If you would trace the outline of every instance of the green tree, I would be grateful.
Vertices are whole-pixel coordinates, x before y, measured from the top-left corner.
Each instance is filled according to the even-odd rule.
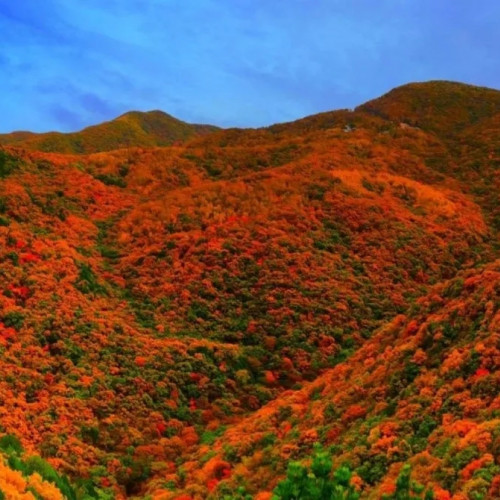
[[[396,482],[396,489],[394,493],[390,495],[384,495],[383,500],[420,500],[424,497],[424,500],[431,500],[435,497],[431,489],[424,492],[425,488],[423,485],[411,480],[411,466],[406,463],[401,470]]]
[[[360,496],[354,489],[350,482],[352,474],[348,467],[342,466],[332,474],[332,468],[333,464],[330,455],[319,447],[317,447],[310,469],[298,462],[290,463],[288,469],[286,478],[278,484],[273,493],[272,500],[357,500]]]

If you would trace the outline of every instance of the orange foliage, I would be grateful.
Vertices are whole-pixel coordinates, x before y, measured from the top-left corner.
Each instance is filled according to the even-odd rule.
[[[500,101],[496,92],[444,82],[406,86],[356,110],[331,112],[259,130],[224,130],[188,125],[164,115],[134,114],[75,135],[15,136],[4,152],[15,167],[0,182],[0,400],[0,419],[5,433],[18,435],[29,452],[38,452],[59,470],[77,478],[90,478],[95,487],[119,497],[149,495],[167,500],[209,498],[219,490],[244,484],[250,494],[265,500],[291,460],[306,459],[314,443],[333,444],[335,466],[349,461],[355,469],[354,484],[369,496],[392,490],[401,463],[412,462],[418,480],[432,485],[438,498],[450,498],[437,471],[455,466],[450,480],[457,499],[467,495],[476,469],[487,466],[497,447],[500,314],[498,310],[500,274],[497,245],[499,183],[497,154]],[[24,477],[2,465],[4,487],[31,499],[30,487],[43,496],[58,495],[39,476]],[[496,477],[487,488],[496,493],[499,482]]]

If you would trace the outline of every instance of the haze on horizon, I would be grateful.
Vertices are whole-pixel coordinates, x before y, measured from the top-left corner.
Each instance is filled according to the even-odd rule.
[[[353,107],[406,82],[442,79],[500,88],[500,66],[498,62],[500,3],[494,0],[481,0],[473,4],[467,0],[417,1],[404,0],[360,1],[316,0],[154,0],[146,3],[135,0],[89,0],[84,3],[67,0],[46,0],[42,6],[35,0],[0,0],[0,29],[2,33],[0,96],[0,132],[27,130],[38,132],[51,130],[72,131],[113,118],[130,110],[160,109],[188,122],[250,127],[286,121],[326,110]]]

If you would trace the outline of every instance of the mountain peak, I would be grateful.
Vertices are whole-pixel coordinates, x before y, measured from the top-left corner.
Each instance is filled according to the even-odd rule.
[[[137,119],[149,117],[153,117],[166,119],[170,119],[179,122],[187,123],[163,111],[164,110],[155,109],[153,110],[144,111],[136,110],[131,110],[124,113],[110,121],[113,121],[123,119]]]
[[[10,144],[21,145],[26,148],[48,152],[73,153],[91,153],[107,151],[127,147],[144,147],[167,146],[179,141],[183,141],[191,137],[208,133],[217,130],[217,127],[209,125],[190,124],[176,118],[160,110],[145,111],[129,111],[112,120],[88,127],[78,132],[68,133],[52,132],[37,134],[26,132],[16,132],[9,134],[0,135],[0,144]]]
[[[409,83],[395,88],[387,93],[356,108],[357,111],[363,111],[389,120],[407,123],[435,133],[443,137],[452,137],[465,128],[484,118],[489,118],[500,111],[500,91],[494,89],[450,81],[435,80],[433,81]]]

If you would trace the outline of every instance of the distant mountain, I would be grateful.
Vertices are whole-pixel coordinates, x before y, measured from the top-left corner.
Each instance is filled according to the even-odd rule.
[[[19,143],[36,137],[39,135],[33,132],[25,131],[16,131],[11,133],[5,134],[0,134],[0,145],[6,145]]]
[[[389,120],[403,122],[435,133],[444,137],[449,137],[453,136],[465,128],[493,115],[500,112],[500,91],[493,89],[446,81],[431,81],[420,83],[412,83],[398,87],[378,98],[359,106],[356,110],[370,113]]]
[[[489,220],[496,230],[500,230],[500,178],[498,171],[500,164],[500,90],[446,81],[431,81],[420,83],[412,83],[398,87],[378,98],[370,101],[356,108],[356,113],[368,113],[381,119],[389,120],[402,126],[415,127],[434,134],[447,150],[449,155],[449,162],[443,162],[443,157],[428,158],[427,164],[442,172],[460,179],[464,184],[464,189],[469,191],[485,210]]]
[[[16,132],[0,135],[0,145],[15,144],[31,150],[51,152],[84,154],[107,151],[128,147],[144,147],[167,146],[179,141],[183,141],[191,137],[208,133],[217,130],[216,126],[192,124],[184,122],[161,111],[138,112],[134,111],[122,115],[115,119],[98,125],[88,127],[79,132],[69,133],[52,132],[37,134],[26,132]]]

